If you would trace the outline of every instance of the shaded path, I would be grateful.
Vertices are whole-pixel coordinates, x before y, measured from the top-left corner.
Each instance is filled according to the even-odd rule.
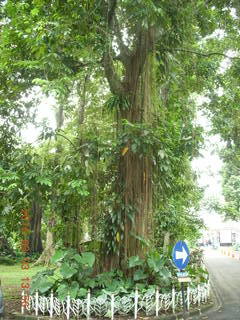
[[[203,316],[197,317],[192,318],[194,319],[200,319],[223,320],[240,320],[240,261],[232,259],[233,258],[223,256],[216,251],[212,250],[207,250],[205,256],[205,261],[210,274],[211,280],[213,287],[217,300],[217,306],[213,309],[207,312]]]

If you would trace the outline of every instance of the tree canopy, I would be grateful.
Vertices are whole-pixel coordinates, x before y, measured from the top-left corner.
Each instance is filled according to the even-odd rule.
[[[128,259],[132,256],[145,257],[147,251],[154,247],[160,249],[179,238],[196,239],[202,222],[196,213],[202,192],[197,185],[195,173],[191,170],[191,160],[199,154],[199,148],[203,144],[202,129],[195,121],[197,108],[194,99],[194,94],[208,94],[211,100],[206,109],[212,119],[215,130],[220,132],[232,148],[238,145],[238,111],[237,86],[228,86],[233,77],[237,83],[237,58],[224,75],[218,72],[222,59],[230,55],[229,50],[238,51],[237,32],[234,23],[238,22],[238,3],[233,1],[175,0],[171,1],[136,0],[82,1],[8,0],[1,3],[0,53],[1,105],[0,113],[2,130],[1,143],[3,150],[0,163],[3,221],[9,221],[11,215],[17,220],[21,206],[28,207],[32,213],[32,234],[38,235],[31,250],[42,251],[40,236],[52,232],[55,246],[73,247],[81,251],[85,240],[98,252],[99,267],[105,269],[117,267],[125,270]],[[37,146],[27,146],[18,140],[18,132],[25,123],[31,121],[37,101],[34,93],[36,88],[55,98],[57,130],[42,127],[43,133]],[[215,90],[220,86],[226,88],[226,95],[218,97]],[[222,38],[214,34],[220,29],[227,35]],[[5,224],[8,232],[13,232],[14,228]],[[231,108],[227,108],[231,99]]]

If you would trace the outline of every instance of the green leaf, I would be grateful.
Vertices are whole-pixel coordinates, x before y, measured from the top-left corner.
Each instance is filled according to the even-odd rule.
[[[45,177],[37,177],[36,182],[40,183],[41,185],[52,186],[52,184],[51,180]]]
[[[31,14],[34,18],[34,16],[38,15],[39,11],[37,8],[35,8],[31,10]]]
[[[150,257],[147,259],[147,263],[150,269],[157,273],[158,272],[160,271],[163,266],[164,262],[163,260],[159,258],[158,259],[156,258]]]
[[[82,256],[81,258],[80,254],[75,254],[73,258],[79,263],[81,264],[82,262]]]
[[[164,267],[164,268],[161,269],[159,273],[160,277],[161,276],[166,280],[170,278],[171,276],[171,274],[168,269]]]
[[[148,278],[148,275],[143,272],[145,271],[141,270],[138,270],[134,272],[134,277],[133,275],[134,281],[137,281],[142,280]]]
[[[131,148],[132,152],[136,153],[137,152],[137,148],[138,148],[137,144],[133,143],[131,146]]]
[[[94,288],[96,284],[96,281],[94,279],[88,278],[87,279],[83,279],[83,283],[85,287]]]
[[[143,260],[138,257],[140,256],[133,256],[129,258],[129,260],[128,264],[129,268],[132,268],[136,266],[142,266],[144,262]]]
[[[66,253],[66,251],[61,250],[57,250],[51,259],[52,264],[53,263],[56,263],[62,260],[64,257]]]
[[[145,289],[146,285],[146,284],[141,283],[137,283],[136,286],[139,290],[141,290]]]
[[[49,281],[47,278],[42,278],[37,284],[37,289],[38,289],[40,293],[44,293],[48,291],[50,289],[51,289],[54,283]]]
[[[91,252],[85,252],[80,255],[82,256],[76,255],[74,257],[77,261],[78,262],[90,268],[93,267],[95,260],[95,255]]]
[[[79,289],[79,285],[78,282],[74,281],[70,284],[69,289],[70,287],[69,293],[71,298],[75,299],[77,297]]]
[[[63,263],[63,264],[60,269],[60,272],[65,279],[69,279],[70,278],[75,274],[76,274],[78,270],[72,267],[67,263]]]
[[[83,288],[80,288],[78,291],[77,296],[80,297],[86,297],[87,293],[87,289]]]
[[[58,287],[56,291],[58,294],[59,299],[63,300],[67,297],[69,289],[69,286],[65,283],[62,284]]]

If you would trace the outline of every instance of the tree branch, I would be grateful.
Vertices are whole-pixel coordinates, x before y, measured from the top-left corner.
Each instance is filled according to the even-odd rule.
[[[119,58],[125,65],[127,64],[127,60],[128,60],[132,53],[126,45],[124,44],[122,35],[118,20],[115,13],[114,20],[114,25],[113,27],[116,38],[117,43],[120,51]]]
[[[117,0],[109,0],[109,7],[107,17],[108,27],[111,28],[112,28],[114,20],[115,11],[117,4]]]
[[[107,18],[107,22],[109,30],[108,29],[107,39],[107,43],[106,50],[103,55],[103,63],[106,76],[112,93],[118,95],[122,94],[123,92],[123,86],[121,81],[114,67],[113,59],[112,54],[111,54],[113,50],[112,51],[111,32],[113,31],[114,17],[117,4],[117,0],[109,0],[109,6]]]
[[[179,51],[186,52],[198,55],[205,57],[209,57],[215,55],[223,56],[224,57],[230,59],[235,59],[239,60],[240,58],[240,57],[232,57],[220,52],[211,52],[205,53],[197,51],[191,49],[177,48],[172,49],[168,48],[164,48],[164,51]]]
[[[105,73],[109,83],[112,93],[119,95],[123,93],[123,86],[121,81],[116,72],[114,68],[113,60],[111,55],[110,52],[105,52],[103,57]]]
[[[62,134],[58,132],[55,133],[55,134],[62,137],[68,141],[76,150],[77,148],[77,146],[68,138]]]

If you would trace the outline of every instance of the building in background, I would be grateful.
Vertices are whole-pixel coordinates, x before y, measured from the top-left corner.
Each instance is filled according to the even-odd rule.
[[[222,217],[214,213],[215,214],[211,214],[211,219],[205,219],[205,221],[207,229],[203,231],[202,237],[200,241],[202,245],[225,246],[231,246],[235,244],[240,244],[240,222],[230,221],[232,220],[224,221]]]

